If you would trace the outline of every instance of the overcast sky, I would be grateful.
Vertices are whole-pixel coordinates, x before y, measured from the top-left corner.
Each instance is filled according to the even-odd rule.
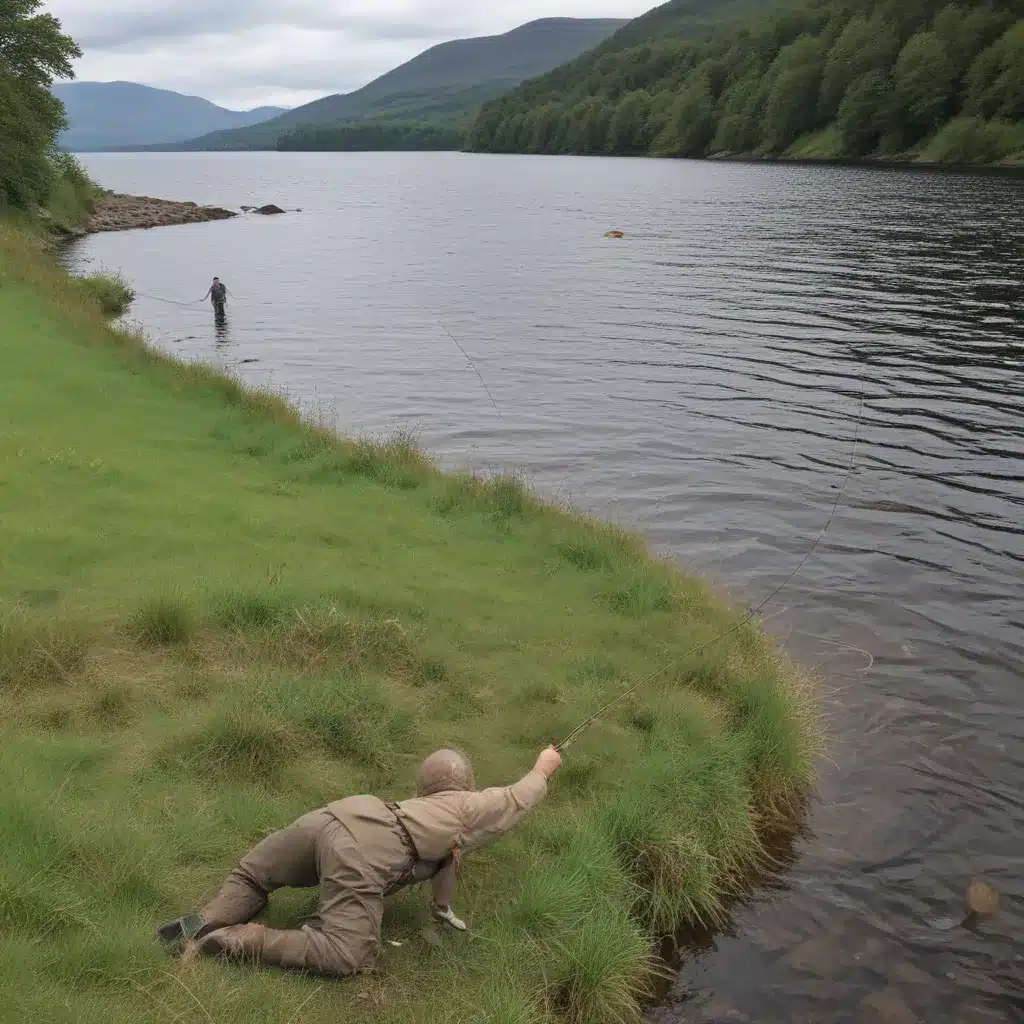
[[[327,94],[351,91],[435,44],[451,39],[500,33],[537,18],[557,16],[631,18],[656,5],[659,0],[48,0],[45,8],[57,16],[85,53],[76,70],[79,80],[128,80],[202,96],[238,110],[266,104],[296,106]]]

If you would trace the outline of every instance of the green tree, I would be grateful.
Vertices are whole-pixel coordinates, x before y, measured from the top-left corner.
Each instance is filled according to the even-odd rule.
[[[714,100],[709,79],[702,73],[695,73],[688,80],[669,112],[668,121],[655,147],[659,154],[669,156],[696,157],[704,155],[715,134],[717,126]]]
[[[811,36],[802,36],[781,51],[773,66],[773,82],[766,106],[760,139],[769,152],[780,152],[818,124],[817,104],[824,61],[824,51],[821,41]]]
[[[558,121],[560,111],[559,104],[549,103],[531,113],[530,118],[529,138],[527,144],[527,148],[530,152],[539,153],[548,153],[553,151],[553,139]]]
[[[48,88],[56,78],[69,79],[74,77],[72,61],[81,55],[81,51],[72,39],[63,33],[60,22],[51,14],[37,14],[43,0],[4,0],[0,7],[0,62],[7,72],[15,76],[25,83],[42,88]]]
[[[951,3],[936,16],[933,28],[935,33],[944,43],[952,61],[957,79],[962,78],[968,71],[977,55],[997,39],[1007,29],[1010,19],[1007,14],[987,7],[967,9]]]
[[[570,121],[566,139],[565,151],[576,154],[591,154],[604,151],[607,137],[607,128],[611,118],[611,110],[600,100],[595,98],[578,103],[570,113]]]
[[[842,155],[855,157],[868,155],[876,149],[880,138],[887,130],[887,117],[891,104],[891,85],[888,78],[882,71],[874,70],[863,75],[851,85],[841,103],[836,120],[840,135]]]
[[[730,86],[721,99],[721,116],[711,150],[718,153],[748,153],[753,151],[759,143],[761,124],[768,92],[759,72],[753,69]]]
[[[828,121],[834,117],[850,85],[870,71],[890,69],[899,51],[899,41],[894,27],[887,22],[877,19],[868,20],[862,17],[855,17],[848,22],[829,52],[822,75],[819,110],[823,120]]]
[[[1024,120],[1024,19],[1009,28],[998,41],[978,55],[967,76],[967,92],[965,108],[968,113],[986,118],[998,117],[1013,120]]]
[[[647,124],[651,109],[651,98],[645,89],[638,89],[626,94],[617,105],[609,123],[607,138],[607,149],[610,154],[632,155],[644,152],[648,146]]]
[[[477,151],[487,151],[492,149],[504,115],[504,103],[500,100],[485,105],[479,113],[469,133],[468,142],[470,148]]]
[[[894,130],[900,134],[905,145],[909,145],[934,132],[949,117],[955,92],[955,66],[943,41],[933,32],[920,32],[910,39],[901,52],[893,72],[893,96],[892,121]]]
[[[62,33],[60,23],[51,15],[37,13],[42,0],[0,0],[0,203],[23,207],[45,202],[53,181],[53,170],[48,157],[59,132],[65,125],[64,108],[48,89],[55,78],[73,78],[72,60],[81,54],[75,42]]]

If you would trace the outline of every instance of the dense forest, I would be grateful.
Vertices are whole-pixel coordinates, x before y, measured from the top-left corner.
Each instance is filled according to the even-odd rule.
[[[46,205],[61,188],[85,184],[84,176],[73,160],[56,152],[56,139],[66,124],[63,105],[50,91],[54,78],[73,78],[72,61],[81,54],[75,43],[61,31],[60,23],[51,15],[37,13],[42,0],[3,0],[0,4],[0,207],[29,210]]]
[[[279,151],[337,151],[342,152],[428,150],[459,150],[464,146],[465,128],[459,124],[437,123],[427,121],[371,120],[373,121],[306,126],[280,136],[276,144]]]
[[[597,50],[484,106],[469,134],[469,147],[479,151],[674,156],[745,155],[823,158],[913,157],[948,162],[988,162],[1024,157],[1024,0],[812,0],[801,6],[782,5],[739,22],[716,27],[696,38],[671,32],[640,33],[630,25]],[[653,12],[669,27],[673,13],[693,10],[695,0],[676,0]]]

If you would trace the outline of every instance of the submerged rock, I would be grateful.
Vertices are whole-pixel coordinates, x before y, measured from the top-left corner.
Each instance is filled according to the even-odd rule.
[[[258,208],[253,212],[262,215],[270,215],[283,214],[285,211],[281,208],[273,204],[268,204],[262,207]]]
[[[968,887],[966,897],[968,911],[981,917],[988,917],[994,915],[999,909],[999,896],[997,891],[985,882],[976,878]]]

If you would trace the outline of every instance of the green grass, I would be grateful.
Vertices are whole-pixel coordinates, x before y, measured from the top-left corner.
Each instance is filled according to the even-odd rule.
[[[353,792],[407,796],[418,760],[442,744],[468,749],[481,785],[510,782],[530,767],[540,745],[560,738],[596,707],[737,620],[704,584],[650,558],[637,538],[542,504],[519,479],[442,476],[409,437],[352,443],[306,423],[280,398],[154,354],[134,335],[117,332],[24,233],[0,223],[0,773],[0,982],[9,1019],[60,1022],[270,1021],[583,1022],[632,1022],[656,972],[653,938],[688,921],[720,921],[729,897],[765,860],[761,831],[800,806],[811,783],[817,732],[806,685],[753,623],[678,665],[599,721],[575,742],[546,804],[514,834],[465,860],[455,907],[472,927],[466,936],[432,931],[425,892],[407,892],[389,903],[380,973],[340,985],[270,971],[169,960],[153,938],[156,923],[202,904],[249,845],[308,810]],[[296,892],[273,900],[269,920],[290,927],[311,911],[313,895]]]

